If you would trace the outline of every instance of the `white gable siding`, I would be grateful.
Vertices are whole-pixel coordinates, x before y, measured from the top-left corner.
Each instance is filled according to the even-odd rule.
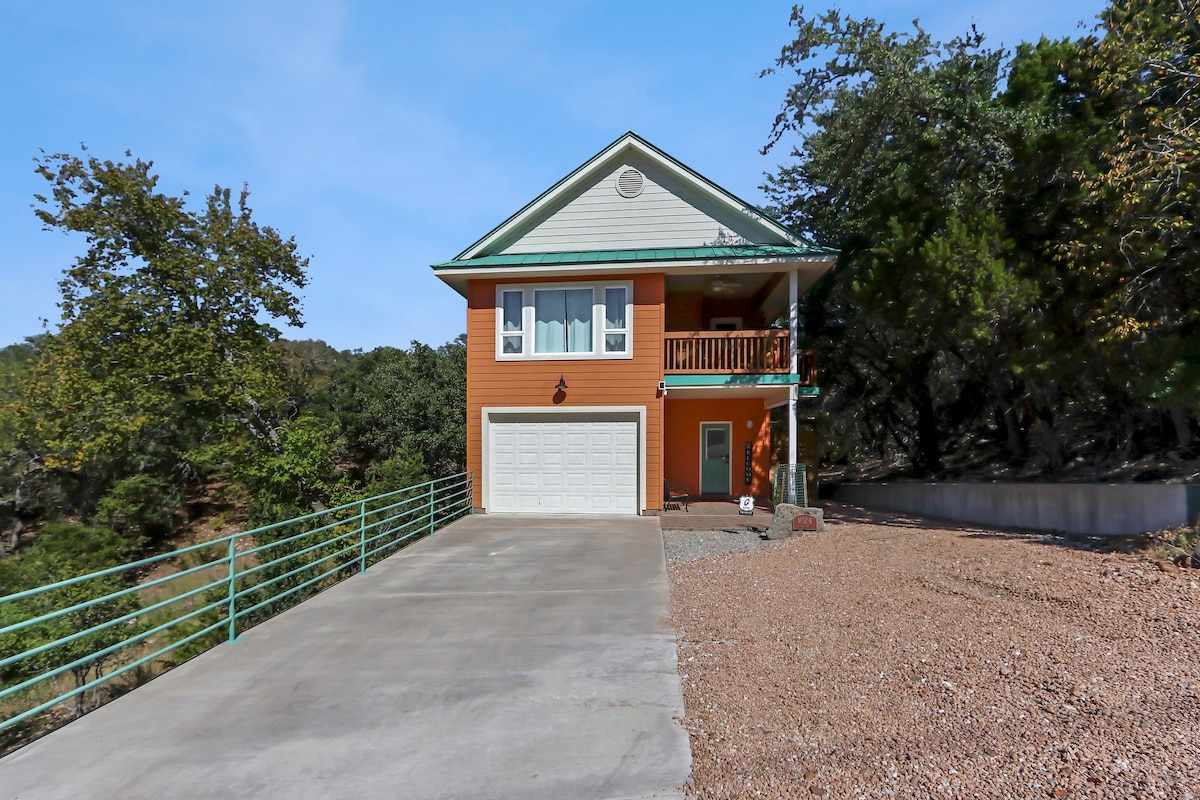
[[[627,158],[528,228],[510,241],[501,243],[493,252],[507,254],[709,246],[717,244],[718,236],[739,237],[753,244],[789,244],[784,239],[766,229],[744,214],[721,207],[664,171],[644,163],[640,158]],[[622,197],[616,190],[616,177],[631,166],[645,175],[644,190],[635,198]]]

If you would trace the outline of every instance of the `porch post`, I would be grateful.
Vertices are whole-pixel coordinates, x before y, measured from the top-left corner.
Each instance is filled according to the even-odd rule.
[[[798,286],[798,271],[794,269],[788,273],[789,285],[789,344],[790,372],[793,376],[797,374],[798,368],[799,311],[798,306],[799,295]]]
[[[794,269],[788,273],[789,287],[789,338],[790,374],[793,381],[798,370],[799,307],[798,271]],[[798,459],[797,419],[798,415],[798,392],[796,384],[789,384],[788,417],[788,464],[796,464]]]
[[[798,444],[797,427],[798,405],[798,387],[794,385],[789,385],[789,398],[787,406],[788,412],[788,464],[796,464],[798,460]]]

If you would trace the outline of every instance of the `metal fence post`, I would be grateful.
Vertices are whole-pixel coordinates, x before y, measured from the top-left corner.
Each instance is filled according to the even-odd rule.
[[[474,515],[474,487],[473,472],[469,472],[466,479],[468,488],[467,495],[468,515]]]
[[[228,643],[236,642],[236,551],[235,547],[236,537],[231,536],[229,540],[228,556],[229,566],[229,576],[228,591],[229,595],[228,606]]]
[[[430,482],[429,499],[430,510],[429,514],[429,535],[432,536],[435,532],[435,482]]]
[[[365,500],[360,503],[360,574],[366,572],[366,502]]]

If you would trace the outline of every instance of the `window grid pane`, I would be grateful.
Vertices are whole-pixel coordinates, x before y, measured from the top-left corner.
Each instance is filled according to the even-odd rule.
[[[502,293],[503,317],[503,328],[504,332],[522,331],[523,327],[522,319],[523,293],[519,291],[506,291]]]
[[[626,326],[626,305],[625,296],[626,292],[624,287],[610,287],[605,289],[605,329],[610,330],[624,330]]]

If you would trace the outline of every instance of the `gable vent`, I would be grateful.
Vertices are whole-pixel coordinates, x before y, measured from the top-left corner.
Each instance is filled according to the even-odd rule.
[[[644,186],[644,175],[636,169],[630,168],[625,170],[617,177],[616,186],[617,191],[622,197],[631,198],[636,197],[642,193]]]

